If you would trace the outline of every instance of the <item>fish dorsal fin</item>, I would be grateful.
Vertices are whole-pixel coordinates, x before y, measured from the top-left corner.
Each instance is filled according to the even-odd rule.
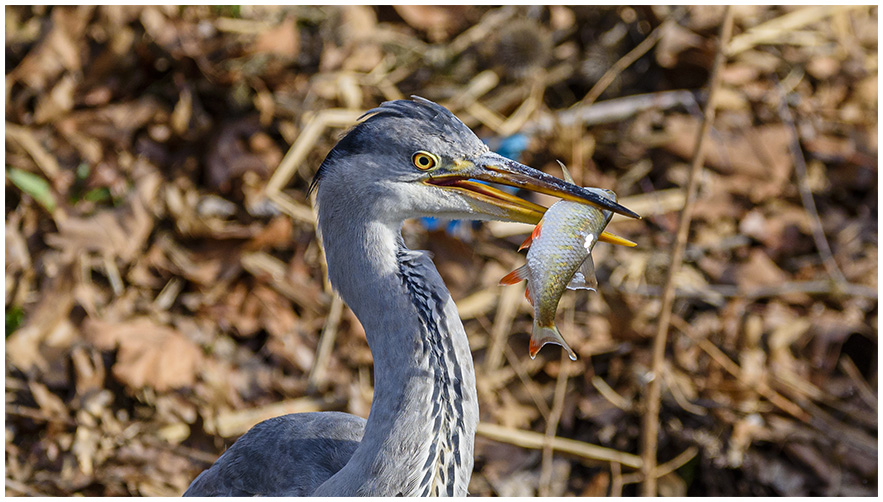
[[[597,279],[595,275],[593,259],[590,253],[574,275],[567,287],[568,289],[575,290],[589,290],[596,291],[597,285]]]
[[[521,281],[527,279],[528,275],[527,265],[524,265],[515,270],[514,270],[502,278],[499,283],[501,285],[512,285],[516,284]]]
[[[541,220],[534,228],[530,236],[528,236],[518,249],[518,251],[522,250],[522,249],[530,247],[533,241],[534,240],[540,237],[541,233],[541,228],[543,224],[543,220]]]
[[[564,163],[563,164],[560,160],[556,160],[561,168],[563,173],[564,179],[566,181],[572,184],[575,184],[574,180],[570,174]]]

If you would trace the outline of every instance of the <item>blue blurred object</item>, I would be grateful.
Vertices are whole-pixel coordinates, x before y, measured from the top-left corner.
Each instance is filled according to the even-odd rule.
[[[510,136],[502,138],[491,138],[484,141],[489,147],[497,153],[512,160],[519,161],[524,150],[526,150],[529,144],[529,138],[523,134],[515,134]]]
[[[511,160],[520,161],[522,153],[526,150],[529,144],[529,137],[521,133],[503,137],[492,137],[481,140],[493,151]],[[464,224],[463,220],[446,220],[433,217],[424,217],[419,220],[428,231],[434,231],[443,227],[448,234],[465,241],[472,241],[473,230],[480,228],[480,222],[475,222],[471,225]],[[513,194],[517,189],[510,187],[500,187]]]

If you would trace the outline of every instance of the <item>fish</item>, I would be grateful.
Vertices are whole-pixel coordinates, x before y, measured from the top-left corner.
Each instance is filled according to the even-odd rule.
[[[518,250],[529,247],[525,265],[504,276],[500,281],[500,285],[512,285],[527,279],[525,296],[534,309],[534,319],[529,348],[530,357],[534,359],[541,347],[548,343],[558,344],[566,350],[571,360],[577,360],[576,354],[564,339],[555,324],[555,316],[560,299],[566,289],[596,291],[597,284],[591,252],[598,240],[630,247],[637,245],[629,240],[604,231],[614,213],[577,202],[561,200],[551,206]],[[616,202],[616,194],[610,190],[598,188],[584,187],[612,201]],[[560,163],[566,181],[573,183],[572,178],[564,165]]]

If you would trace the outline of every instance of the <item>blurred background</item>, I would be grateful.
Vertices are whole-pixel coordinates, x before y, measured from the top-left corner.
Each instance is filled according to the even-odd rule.
[[[6,69],[5,126],[6,495],[177,495],[251,424],[289,411],[340,410],[367,417],[372,395],[372,359],[359,323],[328,287],[308,192],[310,179],[330,148],[362,112],[388,100],[420,95],[448,106],[496,150],[559,177],[556,158],[566,163],[578,184],[612,188],[644,221],[615,218],[608,229],[638,242],[638,248],[595,247],[599,293],[567,292],[561,302],[557,324],[581,359],[562,361],[559,347],[547,346],[534,361],[526,355],[532,315],[521,286],[499,288],[498,279],[525,261],[516,250],[529,226],[409,220],[403,230],[410,247],[431,250],[464,320],[476,363],[482,422],[470,492],[475,495],[632,495],[638,493],[642,409],[662,291],[723,13],[722,7],[363,7],[173,7],[6,7],[5,12]],[[738,6],[684,263],[676,279],[677,296],[663,370],[659,439],[659,493],[666,495],[877,495],[877,387],[878,7],[758,7]]]

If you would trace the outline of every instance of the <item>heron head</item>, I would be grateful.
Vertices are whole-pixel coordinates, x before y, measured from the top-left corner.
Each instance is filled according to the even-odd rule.
[[[326,157],[313,182],[319,189],[319,208],[328,203],[354,205],[372,213],[372,217],[401,220],[421,216],[435,216],[447,218],[508,220],[534,224],[540,220],[546,208],[482,182],[521,188],[591,205],[635,218],[641,217],[621,205],[590,191],[491,152],[471,130],[444,107],[422,98],[416,97],[412,100],[389,101],[366,113],[367,118],[345,135]]]

